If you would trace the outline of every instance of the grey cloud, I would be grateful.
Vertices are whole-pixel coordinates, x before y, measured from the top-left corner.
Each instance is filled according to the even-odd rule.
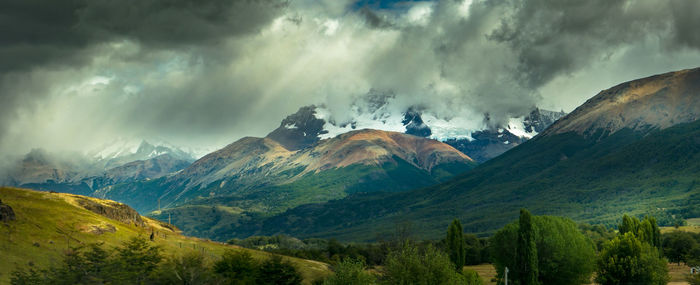
[[[674,0],[670,2],[672,15],[674,43],[687,47],[696,49],[700,49],[700,32],[698,32],[698,27],[700,27],[700,3],[699,1],[692,1]]]
[[[196,55],[199,60],[216,66],[222,57],[231,55],[231,51],[222,51],[217,48],[232,38],[254,34],[285,10],[287,2],[283,0],[241,1],[215,0],[194,1],[190,0],[130,0],[122,1],[88,0],[51,1],[33,0],[8,0],[0,2],[0,91],[0,138],[2,142],[10,124],[18,119],[18,115],[36,112],[36,116],[41,116],[43,110],[36,109],[37,103],[53,99],[49,96],[60,81],[51,81],[55,76],[49,74],[78,69],[80,76],[119,74],[124,77],[132,76],[138,70],[126,70],[143,68],[141,62],[164,64],[163,51],[176,50]],[[129,42],[134,46],[132,53],[113,52],[109,44]],[[111,90],[119,102],[124,101],[123,90]],[[95,61],[101,59],[111,61],[107,66],[96,67]],[[150,112],[157,114],[162,110],[155,108]],[[105,115],[101,114],[95,121],[99,121]],[[173,53],[165,56],[178,56]]]
[[[490,39],[507,44],[518,56],[518,71],[522,76],[521,80],[532,88],[538,88],[558,76],[576,71],[611,55],[623,47],[642,44],[647,37],[657,37],[665,41],[667,47],[687,46],[697,48],[700,39],[695,28],[700,22],[697,16],[700,11],[700,5],[695,1],[649,1],[595,0],[591,1],[563,0],[558,1],[540,0],[528,1],[516,0],[511,2],[512,16],[503,18],[500,26],[488,35]]]
[[[386,29],[394,27],[394,24],[386,16],[379,13],[367,7],[364,7],[359,10],[360,15],[364,17],[366,24],[373,28]]]
[[[106,140],[113,136],[146,136],[154,134],[177,144],[220,146],[245,135],[263,135],[279,124],[279,120],[306,104],[325,104],[339,121],[348,120],[348,106],[361,97],[372,103],[373,93],[392,94],[387,110],[401,112],[413,106],[441,118],[467,117],[482,125],[487,113],[491,128],[505,123],[509,117],[528,114],[532,107],[551,102],[580,102],[612,84],[642,76],[686,67],[700,58],[700,37],[696,31],[700,6],[697,1],[619,0],[474,0],[465,15],[461,1],[407,2],[395,11],[353,7],[349,1],[269,1],[179,0],[123,1],[89,0],[60,1],[11,0],[0,2],[0,84],[0,134],[0,150],[41,143],[81,147],[88,142]],[[109,82],[93,86],[82,82],[98,76]],[[433,11],[420,20],[420,10],[428,6]],[[571,91],[572,82],[576,83],[576,92]]]

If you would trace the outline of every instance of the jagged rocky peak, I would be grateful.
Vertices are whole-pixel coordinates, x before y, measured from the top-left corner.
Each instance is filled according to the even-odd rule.
[[[417,136],[424,137],[430,137],[432,133],[431,129],[424,122],[421,117],[420,113],[413,108],[409,108],[409,110],[404,113],[404,117],[402,122],[406,129],[405,133]]]
[[[324,129],[325,120],[316,117],[316,106],[311,105],[302,107],[295,113],[284,118],[279,127],[267,135],[268,138],[276,141],[289,150],[297,150],[311,146],[320,139],[319,136],[328,132]]]
[[[523,123],[527,132],[532,133],[538,133],[543,131],[557,120],[562,117],[564,117],[567,113],[562,110],[558,112],[546,110],[535,108],[529,115],[524,118]]]

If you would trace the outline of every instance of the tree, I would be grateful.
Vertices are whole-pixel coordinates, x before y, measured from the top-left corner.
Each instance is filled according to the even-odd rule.
[[[517,240],[516,255],[516,261],[517,275],[515,276],[521,285],[534,285],[538,284],[539,275],[538,270],[538,264],[537,249],[535,241],[535,228],[532,224],[532,218],[530,213],[525,209],[521,209],[520,212],[519,224]]]
[[[589,282],[595,263],[595,252],[593,243],[581,232],[576,224],[568,218],[549,216],[532,216],[532,224],[535,229],[535,240],[537,251],[538,283],[543,284],[584,284]],[[501,229],[489,239],[489,246],[491,257],[498,273],[498,277],[503,279],[505,266],[510,269],[509,282],[514,281],[519,269],[515,264],[519,226],[519,221],[507,225]]]
[[[465,265],[477,265],[489,261],[488,256],[488,252],[485,251],[486,245],[486,239],[481,239],[472,234],[465,234],[463,236],[465,244]]]
[[[637,231],[635,232],[637,237],[642,241],[648,243],[654,247],[659,248],[661,247],[661,237],[660,230],[658,226],[655,218],[653,217],[646,216],[638,225]]]
[[[163,284],[181,284],[185,285],[206,284],[214,284],[216,280],[215,280],[210,264],[202,253],[198,251],[188,251],[181,255],[169,258],[161,265],[156,283]]]
[[[631,232],[629,231],[624,234],[617,237],[606,244],[597,262],[598,273],[596,277],[596,282],[602,285],[623,284],[652,284],[657,285],[666,284],[669,278],[666,260],[659,256],[659,251],[649,243],[640,240]]]
[[[640,223],[638,219],[634,217],[631,217],[625,214],[623,217],[622,221],[618,228],[620,234],[624,234],[628,232],[637,233],[637,231],[639,227],[639,223]]]
[[[226,250],[221,259],[214,264],[214,271],[225,278],[229,284],[255,284],[255,281],[259,265],[247,251],[240,251]]]
[[[335,266],[335,273],[331,276],[324,280],[323,285],[339,285],[372,284],[376,284],[376,278],[372,275],[366,272],[365,269],[366,265],[363,261],[350,258],[346,258]]]
[[[446,240],[449,257],[452,262],[457,270],[461,272],[462,269],[465,263],[465,250],[464,243],[463,232],[461,224],[458,219],[454,219],[448,228]]]
[[[138,284],[142,284],[146,281],[150,274],[154,272],[162,258],[159,247],[155,246],[150,246],[149,242],[145,239],[140,237],[134,237],[129,240],[120,247],[115,249],[116,253],[116,270],[113,275],[114,279],[118,281]]]
[[[255,284],[266,285],[292,285],[301,284],[303,279],[297,269],[289,262],[282,259],[282,257],[276,255],[262,263],[258,271]]]
[[[409,242],[403,242],[398,248],[389,252],[384,266],[383,283],[388,284],[420,284],[424,285],[441,284],[475,284],[467,281],[465,277],[454,270],[454,266],[450,260],[448,255],[429,244],[422,250]]]
[[[672,262],[680,263],[681,262],[688,262],[689,253],[694,247],[698,246],[697,241],[693,237],[691,233],[684,232],[680,231],[673,231],[673,232],[665,234],[663,240],[663,251],[664,255]]]

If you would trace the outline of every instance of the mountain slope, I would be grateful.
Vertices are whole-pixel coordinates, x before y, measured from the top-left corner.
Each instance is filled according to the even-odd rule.
[[[244,250],[259,259],[270,255],[267,253],[186,237],[172,226],[149,218],[139,216],[135,211],[126,205],[110,201],[68,194],[41,192],[22,189],[1,187],[0,192],[2,203],[11,206],[16,215],[16,220],[0,223],[0,252],[3,257],[0,261],[0,284],[9,282],[10,273],[18,266],[26,267],[29,262],[42,269],[50,264],[59,262],[64,249],[81,244],[102,242],[107,247],[120,245],[129,238],[138,236],[147,237],[152,231],[156,233],[154,243],[163,248],[164,255],[174,255],[182,253],[183,248],[197,248],[218,257],[225,250]],[[326,264],[294,258],[289,258],[301,271],[307,284],[321,276],[328,274],[329,270]]]
[[[374,130],[359,130],[343,134],[331,139],[324,140],[302,150],[290,151],[269,138],[245,138],[199,160],[180,173],[164,181],[149,183],[130,189],[115,187],[111,195],[120,190],[119,196],[142,201],[154,201],[154,197],[143,197],[161,189],[167,189],[160,198],[163,206],[171,209],[153,212],[154,217],[164,218],[171,215],[173,222],[189,234],[224,240],[238,233],[239,220],[255,221],[264,216],[279,213],[289,208],[311,203],[318,203],[341,198],[354,193],[379,192],[396,192],[435,184],[474,167],[475,163],[468,157],[446,144],[433,140],[399,133]],[[132,202],[139,207],[155,209],[151,206]]]
[[[100,191],[100,196],[128,202],[141,211],[156,210],[159,198],[163,207],[170,207],[225,196],[237,207],[268,213],[281,211],[289,207],[312,202],[322,202],[343,197],[350,193],[380,191],[400,191],[434,184],[474,167],[475,163],[468,157],[446,144],[433,140],[399,133],[374,130],[359,130],[343,134],[331,139],[323,140],[301,150],[289,150],[273,139],[247,137],[205,156],[174,176],[143,183],[118,185]]]
[[[560,134],[570,132],[574,132],[587,138],[599,139],[614,133],[622,129],[630,129],[634,131],[644,133],[651,130],[662,129],[681,123],[696,121],[700,115],[700,105],[698,101],[698,90],[700,90],[700,72],[697,68],[658,75],[638,80],[627,82],[601,92],[552,126],[542,135]]]
[[[441,185],[398,194],[375,194],[359,195],[322,204],[300,206],[239,231],[241,235],[285,233],[301,237],[334,237],[350,240],[372,239],[392,231],[395,223],[410,221],[423,237],[437,237],[451,218],[460,218],[466,231],[486,234],[515,218],[520,207],[527,207],[537,214],[565,215],[580,221],[613,224],[620,213],[642,214],[651,211],[662,220],[678,215],[687,217],[700,216],[696,206],[700,201],[700,123],[697,119],[700,102],[700,69],[693,69],[636,80],[604,91],[533,139],[480,166]],[[659,88],[624,88],[620,86],[655,86]],[[620,116],[635,120],[620,125]],[[613,118],[609,125],[600,118]],[[630,116],[618,110],[631,110]],[[615,94],[615,100],[608,100],[610,94]]]

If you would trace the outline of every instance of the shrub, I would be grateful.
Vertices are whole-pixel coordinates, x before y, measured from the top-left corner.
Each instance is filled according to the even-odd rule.
[[[438,250],[431,245],[426,246],[423,250],[420,250],[414,245],[409,242],[404,242],[398,249],[391,251],[387,257],[384,269],[384,278],[383,282],[387,284],[421,284],[425,285],[438,284],[469,284],[464,276],[456,272],[452,263],[447,254]]]
[[[349,285],[372,284],[376,284],[376,278],[365,271],[366,267],[364,261],[347,258],[335,265],[335,274],[327,278],[323,283],[325,285]]]

